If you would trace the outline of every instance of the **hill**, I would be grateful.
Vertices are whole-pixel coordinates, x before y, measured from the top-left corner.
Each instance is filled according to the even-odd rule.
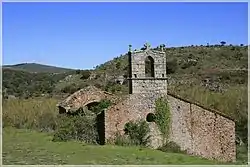
[[[8,65],[3,65],[3,68],[13,69],[14,70],[20,70],[29,72],[34,73],[61,73],[70,71],[73,69],[70,69],[59,67],[52,66],[40,64],[34,63],[20,63],[22,64]]]
[[[218,45],[210,45],[204,46],[189,46],[183,47],[163,48],[166,54],[168,79],[168,90],[171,94],[175,94],[183,98],[203,104],[204,106],[218,110],[232,117],[236,120],[236,126],[237,142],[247,144],[247,120],[248,113],[247,109],[248,105],[247,99],[248,53],[248,46],[238,46],[228,45],[224,46]],[[128,66],[127,54],[124,54],[96,67],[95,70],[72,70],[68,72],[59,74],[41,73],[31,73],[4,68],[3,71],[3,93],[5,98],[11,95],[22,98],[27,98],[35,96],[40,96],[44,94],[61,96],[68,95],[80,89],[89,85],[93,85],[106,91],[119,95],[128,94],[128,85],[126,81]],[[122,81],[120,84],[117,80]],[[159,49],[159,47],[153,49]]]
[[[28,72],[24,70],[18,70],[11,68],[3,68],[2,71],[3,77],[2,84],[3,98],[7,98],[10,96],[18,98],[27,98],[36,96],[40,96],[43,94],[51,95],[54,91],[54,88],[56,84],[67,76],[75,72],[72,70],[68,72],[60,73],[48,73],[42,72],[40,73]]]

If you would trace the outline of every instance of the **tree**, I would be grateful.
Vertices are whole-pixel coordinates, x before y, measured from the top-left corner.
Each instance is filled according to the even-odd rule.
[[[121,62],[120,61],[116,62],[116,63],[115,67],[116,65],[116,69],[120,69],[121,66]]]
[[[84,80],[89,78],[91,74],[92,73],[88,70],[83,70],[81,71],[81,75],[82,75],[80,79],[83,79]]]
[[[222,41],[220,42],[223,47],[226,43],[225,41],[224,41]]]
[[[75,71],[77,73],[75,74],[80,74],[81,72],[81,70],[79,69]]]

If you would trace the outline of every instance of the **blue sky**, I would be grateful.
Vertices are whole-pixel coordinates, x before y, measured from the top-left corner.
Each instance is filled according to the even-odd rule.
[[[175,46],[209,44],[217,44],[223,40],[231,44],[247,44],[247,3],[3,3],[3,64],[14,64],[19,63],[32,62],[71,68],[88,69],[114,58],[128,51],[128,45],[132,44],[133,48],[141,48],[147,40],[153,47],[163,43],[170,47]]]

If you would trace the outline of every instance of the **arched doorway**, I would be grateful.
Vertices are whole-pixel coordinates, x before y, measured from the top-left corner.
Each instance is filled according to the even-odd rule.
[[[155,77],[154,70],[154,60],[151,56],[147,56],[149,57],[146,57],[145,62],[145,77]]]
[[[100,100],[102,101],[97,102],[99,101],[92,102],[86,105],[88,109],[89,110],[96,114],[96,129],[98,134],[97,141],[98,144],[103,145],[105,144],[105,109],[110,105],[108,101],[106,100]]]
[[[98,144],[103,145],[105,144],[105,110],[103,110],[97,115],[96,120],[97,130],[98,134],[98,138],[97,140]]]

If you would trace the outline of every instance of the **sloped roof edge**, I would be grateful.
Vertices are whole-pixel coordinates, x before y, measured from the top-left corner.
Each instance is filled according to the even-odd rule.
[[[204,105],[200,104],[200,103],[189,100],[183,98],[178,95],[174,94],[170,92],[167,93],[167,94],[173,97],[188,103],[196,105],[199,107],[200,107],[213,113],[217,114],[226,118],[235,122],[235,119],[232,117],[217,110],[207,107]]]

